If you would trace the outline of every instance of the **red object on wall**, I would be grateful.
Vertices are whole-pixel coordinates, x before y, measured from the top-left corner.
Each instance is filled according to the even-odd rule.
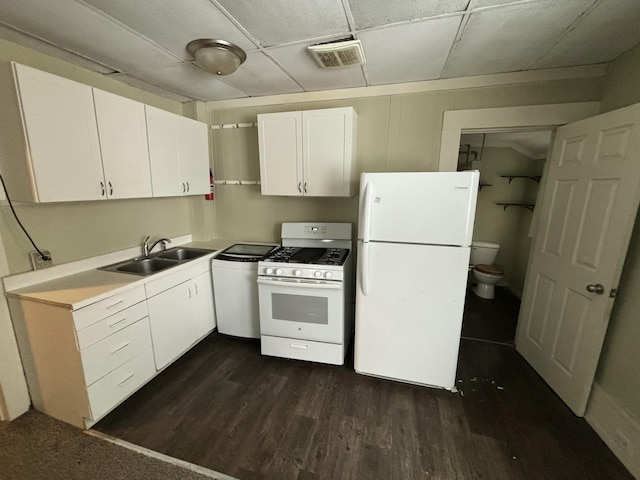
[[[205,199],[208,200],[214,200],[214,180],[212,171],[210,168],[210,193],[206,194],[205,195]]]

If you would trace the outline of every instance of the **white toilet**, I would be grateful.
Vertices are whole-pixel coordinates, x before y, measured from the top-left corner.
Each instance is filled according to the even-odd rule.
[[[478,283],[473,288],[474,293],[478,296],[485,299],[493,299],[495,295],[495,290],[494,286],[503,278],[503,272],[493,264],[501,245],[495,243],[478,241],[472,241],[470,259],[473,276]]]

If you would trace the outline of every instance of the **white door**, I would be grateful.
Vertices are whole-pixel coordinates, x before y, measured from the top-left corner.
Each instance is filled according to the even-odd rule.
[[[354,352],[355,372],[418,384],[454,389],[469,262],[470,248],[365,242],[359,241]]]
[[[263,114],[258,115],[258,133],[261,183],[261,194],[266,195],[280,195],[297,196],[302,195],[302,119],[301,112],[281,112],[283,113]]]
[[[195,326],[198,339],[202,338],[216,327],[216,322],[213,299],[213,289],[211,272],[207,271],[199,275],[189,282],[192,284],[189,287],[191,295],[190,305],[187,314],[191,316]]]
[[[153,343],[154,356],[157,370],[162,369],[187,350],[197,339],[196,325],[188,313],[193,292],[192,282],[188,281],[180,284],[148,299],[147,304],[148,305],[150,326]]]
[[[76,201],[106,199],[106,194],[92,91],[91,87],[27,67],[20,65],[15,65],[22,110],[37,189],[37,202]]]
[[[127,198],[147,198],[152,196],[151,180],[145,111],[145,107],[142,103],[97,89],[93,90],[105,181],[108,198],[120,199]]]
[[[176,116],[177,147],[180,175],[180,180],[186,187],[185,195],[203,195],[210,192],[209,175],[209,151],[208,126],[204,123],[200,122],[184,117]]]
[[[350,163],[347,158],[352,154],[352,133],[349,127],[353,122],[353,108],[335,108],[306,111],[302,111],[303,135],[303,194],[310,196],[348,196],[350,185]]]
[[[534,240],[516,335],[516,348],[577,415],[584,414],[614,300],[612,293],[617,287],[640,199],[640,125],[640,104],[563,126],[558,129],[548,166],[541,203],[538,230]]]
[[[182,195],[182,187],[180,183],[180,176],[177,146],[177,134],[175,122],[175,114],[147,105],[145,109],[147,125],[148,143],[153,193],[153,197],[177,196]]]

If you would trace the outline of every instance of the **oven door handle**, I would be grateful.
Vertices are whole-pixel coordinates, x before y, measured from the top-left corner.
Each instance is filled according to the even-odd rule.
[[[275,286],[299,288],[324,289],[329,289],[340,290],[343,285],[339,282],[306,282],[298,280],[278,279],[278,280],[262,277],[258,277],[257,284]]]

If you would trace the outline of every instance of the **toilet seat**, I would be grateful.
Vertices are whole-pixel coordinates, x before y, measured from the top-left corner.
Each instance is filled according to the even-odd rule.
[[[490,275],[502,276],[503,272],[497,267],[493,265],[479,264],[475,266],[475,268],[478,272],[485,274]]]

